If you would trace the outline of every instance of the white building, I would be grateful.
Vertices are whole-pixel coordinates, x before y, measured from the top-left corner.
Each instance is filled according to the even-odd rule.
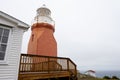
[[[96,71],[91,70],[89,70],[85,72],[85,74],[93,77],[96,77],[95,72]]]
[[[0,80],[18,80],[18,79],[19,63],[21,51],[22,38],[23,34],[29,27],[29,25],[9,15],[1,11],[0,12]]]

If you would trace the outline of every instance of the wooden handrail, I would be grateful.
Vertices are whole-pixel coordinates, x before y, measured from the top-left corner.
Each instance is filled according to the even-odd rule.
[[[26,54],[21,54],[19,69],[19,73],[24,72],[24,73],[27,72],[41,72],[39,73],[43,72],[47,72],[48,73],[52,71],[52,72],[55,71],[67,71],[71,72],[71,74],[76,76],[77,74],[76,65],[71,59],[62,57],[45,56],[41,55]]]

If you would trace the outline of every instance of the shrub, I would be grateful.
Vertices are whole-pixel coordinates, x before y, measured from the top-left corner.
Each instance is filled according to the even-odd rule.
[[[112,79],[120,79],[118,77],[114,76],[112,76]]]
[[[104,76],[103,79],[112,79],[108,76]]]

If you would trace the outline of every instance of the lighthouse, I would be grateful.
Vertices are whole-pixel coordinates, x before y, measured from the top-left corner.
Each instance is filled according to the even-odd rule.
[[[28,45],[28,49],[27,53],[30,54],[41,55],[48,56],[52,56],[56,57],[57,55],[57,45],[56,41],[54,37],[54,34],[53,34],[55,31],[55,24],[52,18],[51,17],[51,13],[50,9],[48,9],[44,4],[43,6],[37,9],[37,13],[32,24],[31,29],[32,33],[31,31],[31,35]]]

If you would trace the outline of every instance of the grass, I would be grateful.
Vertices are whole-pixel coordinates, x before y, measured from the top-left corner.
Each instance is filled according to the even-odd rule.
[[[79,77],[79,79],[77,80],[120,80],[120,79],[109,79],[97,78],[89,76],[85,76],[83,77]]]
[[[119,80],[117,79],[108,79],[96,78],[92,78],[89,77],[85,78],[81,78],[77,80]]]

